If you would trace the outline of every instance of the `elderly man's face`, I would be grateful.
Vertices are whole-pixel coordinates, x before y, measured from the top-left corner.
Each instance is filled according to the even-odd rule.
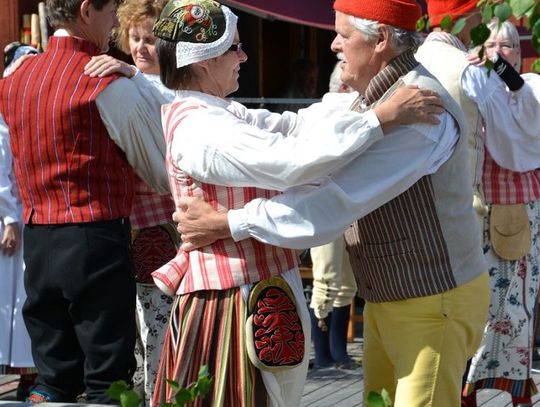
[[[349,20],[349,16],[336,10],[335,29],[337,34],[331,45],[331,51],[343,53],[342,71],[341,80],[359,93],[363,94],[372,78],[378,73],[380,65],[376,63],[377,56],[375,52],[376,41],[366,41],[366,37],[351,24]]]

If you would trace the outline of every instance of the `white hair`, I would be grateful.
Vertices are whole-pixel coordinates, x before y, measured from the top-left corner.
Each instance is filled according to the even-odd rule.
[[[342,84],[341,76],[342,70],[341,65],[341,61],[338,61],[335,65],[329,79],[329,92],[338,92],[340,87]]]
[[[517,49],[520,54],[521,51],[519,34],[515,26],[511,22],[507,21],[500,23],[498,19],[495,18],[487,25],[491,32],[489,39],[492,40],[499,39],[509,41],[514,49]],[[521,66],[521,58],[519,58],[517,63],[514,67],[519,73]]]
[[[390,44],[393,50],[400,54],[410,48],[417,48],[422,42],[422,36],[420,33],[413,31],[409,31],[389,25],[387,25],[390,33]],[[352,16],[349,16],[349,20],[352,26],[363,34],[368,42],[374,41],[378,39],[380,34],[379,31],[379,22]]]

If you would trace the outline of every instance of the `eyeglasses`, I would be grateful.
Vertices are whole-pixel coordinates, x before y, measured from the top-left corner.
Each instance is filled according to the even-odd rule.
[[[228,51],[233,51],[239,54],[241,53],[243,49],[242,48],[242,44],[240,41],[239,43],[233,44],[229,47]]]

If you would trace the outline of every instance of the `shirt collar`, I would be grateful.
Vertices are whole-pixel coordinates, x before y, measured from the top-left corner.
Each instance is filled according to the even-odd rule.
[[[380,99],[389,88],[401,77],[405,75],[417,66],[419,65],[419,63],[414,56],[415,49],[411,48],[396,57],[382,70],[371,80],[367,88],[364,96],[366,105],[368,106]]]

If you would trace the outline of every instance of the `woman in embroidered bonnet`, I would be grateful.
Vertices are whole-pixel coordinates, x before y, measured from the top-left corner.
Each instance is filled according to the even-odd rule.
[[[236,25],[238,20],[229,8],[211,0],[173,0],[168,3],[154,27],[161,79],[165,86],[176,91],[175,102],[162,107],[162,119],[167,146],[166,161],[173,197],[177,200],[182,196],[199,196],[219,210],[237,209],[254,198],[268,198],[291,186],[311,182],[341,167],[375,141],[388,126],[421,120],[422,113],[405,99],[428,101],[418,89],[404,88],[375,112],[381,124],[367,121],[366,115],[348,110],[355,96],[344,94],[302,110],[298,115],[288,112],[282,115],[263,110],[251,110],[238,103],[224,98],[237,90],[240,65],[247,60]],[[184,387],[197,380],[199,368],[206,364],[213,379],[211,391],[204,399],[205,406],[296,406],[300,404],[308,366],[310,323],[299,272],[296,252],[248,239],[235,241],[229,238],[190,252],[179,251],[174,259],[153,273],[154,281],[166,293],[176,295],[164,346],[153,399],[154,405],[159,405],[174,398],[174,390],[166,381],[171,378]]]

